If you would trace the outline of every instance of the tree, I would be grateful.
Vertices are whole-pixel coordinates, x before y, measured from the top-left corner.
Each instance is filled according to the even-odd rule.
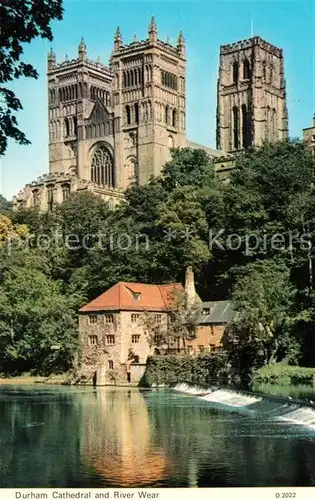
[[[53,39],[50,23],[53,19],[61,20],[63,11],[62,6],[62,0],[8,0],[1,3],[0,8],[1,29],[0,34],[0,155],[4,154],[7,147],[8,138],[11,138],[20,144],[24,145],[29,144],[29,141],[21,130],[19,130],[17,120],[14,113],[22,108],[22,104],[13,91],[7,87],[8,82],[21,77],[25,77],[38,78],[38,74],[35,68],[30,64],[21,61],[21,57],[23,53],[23,44],[30,43],[33,39],[40,37],[51,41]]]
[[[238,315],[226,328],[223,337],[223,345],[229,353],[233,363],[243,374],[247,375],[253,367],[258,367],[273,361],[279,360],[280,346],[289,348],[290,339],[288,338],[290,310],[292,316],[292,306],[294,298],[294,291],[290,282],[290,273],[286,267],[273,261],[262,261],[250,264],[240,269],[234,286],[233,299],[234,309],[238,311]],[[281,352],[283,358],[287,352]],[[285,342],[282,341],[285,336]]]

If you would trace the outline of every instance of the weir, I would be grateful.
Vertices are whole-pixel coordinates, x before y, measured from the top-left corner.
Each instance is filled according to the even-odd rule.
[[[315,429],[315,407],[311,407],[304,403],[297,400],[266,395],[244,392],[226,388],[193,386],[185,383],[181,383],[173,387],[175,391],[198,398],[204,401],[225,407],[233,408],[238,411],[247,411],[258,413],[263,413],[268,417],[277,420],[289,421],[298,424],[304,425]]]

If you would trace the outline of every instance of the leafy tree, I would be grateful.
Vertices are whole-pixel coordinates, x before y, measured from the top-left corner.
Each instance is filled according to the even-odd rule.
[[[262,261],[248,265],[240,270],[234,289],[233,298],[234,308],[239,312],[235,320],[229,324],[224,333],[223,344],[228,351],[234,364],[242,373],[247,375],[253,367],[258,367],[278,359],[280,345],[289,347],[289,317],[294,297],[294,292],[290,283],[289,270],[273,261]],[[282,341],[285,336],[285,342]]]
[[[11,261],[11,265],[2,271],[0,282],[0,295],[1,299],[0,318],[0,332],[1,346],[0,363],[2,371],[13,372],[32,370],[38,373],[50,373],[54,371],[69,369],[73,364],[77,349],[77,337],[76,322],[77,302],[75,296],[66,296],[61,293],[61,284],[47,277],[39,268],[40,262],[33,259],[33,254],[28,251],[23,251],[23,264],[18,265]],[[52,350],[53,344],[60,344],[60,349]]]
[[[23,145],[30,143],[23,132],[19,130],[16,117],[14,113],[22,108],[22,104],[11,89],[7,87],[8,83],[15,79],[22,77],[38,78],[38,74],[35,68],[30,64],[23,62],[21,59],[23,52],[23,45],[38,37],[50,40],[53,38],[50,23],[54,19],[61,20],[63,11],[61,0],[9,0],[1,3],[0,8],[1,29],[0,38],[0,155],[4,153],[7,147],[8,137]]]

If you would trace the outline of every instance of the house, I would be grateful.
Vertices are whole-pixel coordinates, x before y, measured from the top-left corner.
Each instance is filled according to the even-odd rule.
[[[137,384],[144,373],[147,357],[154,352],[154,346],[150,345],[149,334],[146,322],[146,316],[153,320],[153,324],[158,325],[158,330],[161,334],[167,332],[168,324],[168,314],[172,309],[171,295],[176,292],[184,293],[184,287],[179,283],[158,285],[151,284],[119,282],[95,299],[80,309],[79,322],[80,339],[83,347],[82,374],[88,382],[94,379],[97,385],[114,384]]]
[[[238,314],[232,309],[230,301],[202,302],[195,290],[193,270],[189,267],[186,271],[185,288],[180,283],[166,284],[152,284],[119,282],[79,310],[79,329],[83,355],[82,360],[81,375],[88,382],[93,382],[98,385],[121,385],[128,384],[137,385],[145,372],[147,357],[154,354],[198,354],[204,351],[214,351],[220,348],[225,325]],[[176,304],[176,295],[184,298],[183,309],[192,312],[194,325],[194,338],[184,340],[173,334],[174,313],[178,315],[178,304]]]

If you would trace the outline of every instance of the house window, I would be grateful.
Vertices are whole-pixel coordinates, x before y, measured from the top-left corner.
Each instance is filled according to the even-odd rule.
[[[109,345],[114,345],[115,343],[115,336],[113,335],[106,335],[106,344]]]
[[[108,360],[108,369],[112,370],[114,367],[114,365],[113,360]]]
[[[89,338],[89,345],[97,345],[98,342],[96,341],[98,340],[96,335],[90,335]]]
[[[160,314],[155,314],[154,317],[155,324],[156,323],[160,324],[162,320],[162,316]]]
[[[140,315],[138,314],[131,314],[131,321],[134,323],[139,321]]]
[[[140,335],[139,334],[135,334],[133,335],[132,336],[132,343],[139,343],[140,339]]]
[[[111,314],[105,314],[104,319],[104,323],[107,324],[113,324],[114,320],[113,315]]]
[[[209,347],[210,352],[211,352],[215,351],[216,347],[215,349],[215,344],[210,344]]]
[[[163,338],[162,335],[156,334],[154,336],[154,344],[158,345],[162,343]]]
[[[200,352],[204,352],[204,345],[198,345],[198,348]]]
[[[137,292],[135,292],[133,293],[135,300],[139,301],[140,299],[141,301],[141,295],[142,297],[141,293]]]
[[[210,308],[205,308],[202,310],[202,314],[205,315],[209,315],[210,313]]]
[[[95,315],[90,315],[89,318],[89,324],[93,324],[97,323],[97,316]]]

